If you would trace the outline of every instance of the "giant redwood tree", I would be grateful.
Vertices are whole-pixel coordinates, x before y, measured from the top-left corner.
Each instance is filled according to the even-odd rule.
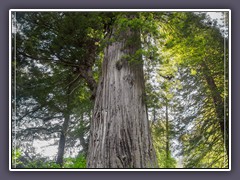
[[[122,29],[117,33],[119,27],[115,24],[112,34],[109,38],[115,35],[118,36],[116,40],[105,48],[104,55],[104,59],[102,67],[102,76],[99,81],[91,125],[90,136],[90,141],[88,155],[88,168],[156,168],[157,164],[156,157],[151,138],[148,119],[145,99],[144,78],[142,57],[136,55],[137,51],[141,48],[140,33],[138,29],[134,29],[129,27]],[[135,18],[133,16],[126,18]]]

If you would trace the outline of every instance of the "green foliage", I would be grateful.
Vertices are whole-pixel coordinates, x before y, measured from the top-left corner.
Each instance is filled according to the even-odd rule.
[[[71,119],[71,124],[69,123],[68,137],[72,142],[67,141],[66,145],[71,144],[70,148],[74,148],[75,144],[79,138],[74,132],[84,129],[83,135],[86,135],[89,127],[90,112],[92,108],[91,91],[85,79],[79,74],[83,71],[86,71],[81,74],[88,74],[95,62],[95,60],[99,62],[102,58],[98,54],[102,53],[102,47],[98,40],[103,37],[104,31],[101,17],[101,13],[63,13],[57,12],[53,13],[45,12],[17,12],[17,20],[19,24],[17,35],[17,62],[16,60],[17,72],[17,104],[18,108],[17,115],[18,127],[22,127],[17,136],[17,141],[21,146],[23,150],[28,149],[27,143],[33,139],[37,139],[46,140],[59,138],[59,133],[63,129],[63,125],[66,115],[70,115]],[[30,167],[49,167],[54,165],[39,161],[33,162]],[[92,73],[93,80],[98,79],[100,65],[96,65]],[[78,128],[80,124],[85,127]]]
[[[161,24],[160,33],[160,39],[157,40],[158,47],[161,51],[161,67],[159,73],[160,76],[164,77],[166,81],[161,81],[159,91],[167,90],[168,93],[163,93],[162,97],[176,101],[172,106],[176,112],[174,116],[177,122],[174,125],[180,136],[187,134],[188,140],[184,140],[182,147],[185,160],[185,167],[189,168],[196,167],[227,167],[228,165],[225,148],[226,146],[223,141],[219,125],[219,118],[224,120],[223,116],[220,118],[216,111],[224,111],[214,105],[214,100],[217,94],[221,94],[221,98],[224,98],[223,89],[227,82],[224,82],[224,76],[226,76],[223,57],[224,39],[223,35],[215,24],[211,24],[209,19],[203,14],[199,15],[192,13],[178,13],[173,12],[168,15],[166,24]],[[148,92],[150,99],[149,107],[161,107],[155,105],[160,94],[156,92],[156,86]],[[225,63],[229,63],[227,58]],[[220,105],[222,100],[217,103]],[[223,105],[220,106],[223,110]],[[163,104],[161,102],[156,104]],[[172,76],[175,78],[170,78]],[[171,93],[169,94],[169,89]]]
[[[79,155],[75,158],[66,158],[64,163],[64,167],[62,168],[71,168],[75,169],[73,168],[79,168],[77,169],[82,168],[86,168],[86,157],[83,155],[81,154]]]
[[[190,69],[186,70],[181,70],[181,74],[179,77],[183,85],[183,88],[178,90],[178,91],[175,95],[174,102],[175,100],[175,117],[177,120],[177,136],[180,143],[178,149],[182,149],[178,156],[183,156],[183,166],[187,168],[226,168],[228,165],[228,161],[224,143],[217,118],[214,104],[208,90],[204,83],[201,79],[202,77],[195,75],[191,75],[191,70]]]
[[[23,154],[19,148],[12,150],[12,166],[15,168],[24,168],[37,169],[42,168],[46,169],[53,168],[60,168],[60,166],[54,162],[46,160],[45,158],[34,158],[34,159],[30,161],[25,155],[24,152]]]
[[[35,169],[57,169],[61,168],[60,165],[59,165],[54,162],[49,162],[38,160],[34,161],[33,161],[27,164],[24,168]]]
[[[17,152],[15,156],[13,154],[12,159],[12,164],[15,165],[15,159],[16,161],[16,165],[17,169],[19,167],[29,169],[53,169],[66,168],[70,168],[74,169],[75,168],[77,169],[82,168],[86,168],[86,159],[85,155],[81,154],[79,155],[75,158],[65,158],[63,167],[61,167],[58,163],[57,165],[54,161],[50,161],[46,159],[43,159],[41,158],[30,161],[25,161],[23,162],[22,156],[19,150],[17,150]]]
[[[22,154],[19,148],[15,149],[13,149],[12,152],[12,157],[11,155],[12,160],[11,158],[12,165],[16,168],[17,166],[22,164],[21,160],[20,159],[20,158]]]
[[[159,121],[159,122],[153,125],[152,126],[151,131],[152,129],[153,145],[154,145],[157,157],[159,168],[176,168],[176,163],[177,163],[175,158],[171,156],[171,151],[166,152],[166,142],[167,140],[165,136],[166,130],[166,126],[165,128],[163,122]],[[170,144],[172,143],[170,142],[169,142]]]

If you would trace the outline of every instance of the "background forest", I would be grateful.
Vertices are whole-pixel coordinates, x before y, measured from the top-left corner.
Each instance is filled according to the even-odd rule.
[[[92,130],[91,125],[98,98],[99,84],[101,84],[101,76],[105,75],[104,60],[106,56],[106,49],[123,38],[127,46],[135,45],[136,39],[122,36],[122,32],[132,29],[138,32],[140,45],[135,52],[124,57],[127,63],[133,66],[143,65],[145,94],[142,100],[146,103],[149,127],[159,169],[160,168],[228,168],[229,144],[229,105],[228,42],[228,26],[229,18],[227,12],[218,12],[221,18],[217,21],[210,18],[206,12],[12,12],[12,55],[11,59],[12,79],[12,107],[11,137],[12,147],[12,168],[88,168],[87,158],[92,147],[89,148],[89,141]],[[116,68],[118,72],[125,66],[122,61],[117,61]],[[131,83],[131,79],[125,79]]]

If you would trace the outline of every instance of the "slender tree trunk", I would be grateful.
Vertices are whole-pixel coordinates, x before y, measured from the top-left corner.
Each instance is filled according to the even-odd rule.
[[[168,112],[168,105],[166,102],[166,168],[169,168],[169,150],[170,152],[169,147],[169,127]]]
[[[60,165],[62,168],[63,162],[64,151],[65,149],[66,135],[68,127],[69,119],[70,119],[70,115],[68,113],[65,117],[63,125],[63,127],[60,137],[58,149],[57,159],[56,163]]]
[[[88,146],[86,140],[84,138],[84,133],[80,133],[79,138],[82,148],[81,153],[83,153],[85,156],[87,154],[88,148],[87,150]]]
[[[63,165],[64,150],[65,150],[66,137],[69,124],[70,119],[69,108],[69,104],[70,98],[68,94],[67,97],[68,95],[67,100],[67,110],[65,114],[64,112],[64,121],[61,133],[59,142],[57,158],[56,163],[60,165],[61,168]]]
[[[157,167],[157,162],[155,152],[152,143],[147,115],[145,100],[143,65],[140,59],[136,59],[139,63],[131,64],[123,57],[126,55],[133,55],[141,47],[140,42],[139,33],[128,30],[122,34],[122,40],[118,40],[118,42],[114,42],[105,49],[105,55],[102,70],[102,76],[98,85],[90,131],[90,138],[88,154],[87,167],[90,168],[153,168]],[[136,40],[131,45],[125,41],[129,38],[135,38]]]
[[[84,114],[81,115],[81,120],[83,124],[80,125],[81,129],[80,127],[79,136],[80,143],[82,147],[81,151],[78,153],[81,154],[87,155],[88,147],[88,139],[87,141],[84,137],[86,132],[86,125],[85,127],[83,120],[84,122]],[[91,116],[89,113],[89,120]]]
[[[229,153],[229,129],[227,116],[226,119],[224,116],[224,103],[223,99],[220,94],[217,87],[215,82],[206,63],[204,61],[201,65],[203,69],[205,78],[209,88],[211,92],[211,94],[215,108],[218,120],[219,120],[219,124],[221,131],[222,135],[226,150],[227,156]],[[225,119],[225,121],[224,122],[224,117]]]

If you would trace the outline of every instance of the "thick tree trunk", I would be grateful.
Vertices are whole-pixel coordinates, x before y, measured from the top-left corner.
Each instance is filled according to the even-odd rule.
[[[211,92],[211,94],[215,108],[217,116],[219,123],[218,121],[221,130],[222,136],[225,145],[227,156],[229,153],[229,130],[228,121],[229,123],[227,116],[225,119],[224,114],[224,103],[223,99],[220,94],[218,90],[215,82],[206,63],[204,61],[201,65],[203,69],[205,78],[209,88]]]
[[[105,49],[105,55],[102,70],[102,76],[98,85],[95,102],[92,121],[91,122],[90,137],[87,166],[89,168],[157,168],[157,162],[155,152],[152,143],[147,115],[145,100],[143,66],[140,59],[136,59],[139,63],[131,64],[123,57],[126,55],[133,55],[140,47],[139,33],[127,31],[122,34],[123,39],[113,43]],[[137,40],[129,45],[125,39],[131,38],[138,36]]]

